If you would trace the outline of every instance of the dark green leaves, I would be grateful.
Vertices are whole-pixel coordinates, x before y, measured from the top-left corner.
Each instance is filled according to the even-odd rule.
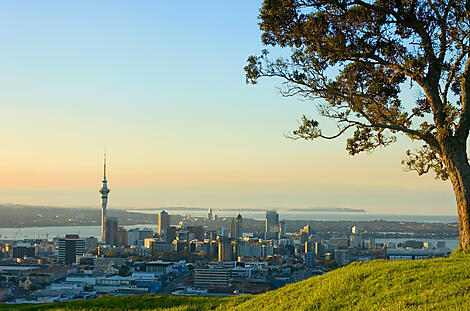
[[[404,165],[407,171],[416,171],[418,175],[422,175],[427,173],[432,170],[435,174],[435,179],[447,180],[449,177],[444,165],[441,160],[438,154],[434,151],[427,145],[424,145],[413,154],[409,149],[406,153],[406,158],[402,161],[402,165]]]
[[[467,137],[470,124],[470,95],[470,83],[463,83],[469,80],[470,18],[463,1],[439,0],[394,1],[380,0],[371,1],[353,0],[264,0],[259,16],[263,44],[288,48],[291,53],[290,57],[271,60],[265,50],[260,56],[250,56],[245,70],[247,83],[255,84],[261,77],[277,77],[283,80],[282,96],[298,95],[315,102],[319,115],[337,121],[338,132],[330,136],[324,135],[317,121],[303,117],[300,127],[293,132],[294,137],[311,140],[318,138],[332,139],[344,134],[353,133],[347,142],[347,150],[352,154],[373,150],[380,146],[386,146],[394,142],[396,133],[401,132],[413,139],[421,140],[438,152],[443,151],[444,141],[453,135],[464,135],[463,140]],[[427,160],[432,169],[438,169],[437,160],[426,152],[413,159],[410,152],[408,156],[411,166],[421,165],[418,159]],[[403,99],[402,90],[410,85],[417,85],[424,96]]]

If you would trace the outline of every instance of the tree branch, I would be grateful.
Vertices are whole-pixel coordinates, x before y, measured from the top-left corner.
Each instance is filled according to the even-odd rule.
[[[468,56],[464,72],[462,76],[461,89],[461,96],[462,106],[460,118],[459,122],[456,129],[456,134],[455,134],[458,138],[462,140],[466,140],[469,134],[470,126],[470,110],[469,106],[470,102],[470,58]]]

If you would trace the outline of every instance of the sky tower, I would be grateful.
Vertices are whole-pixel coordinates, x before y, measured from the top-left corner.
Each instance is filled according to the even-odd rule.
[[[105,150],[104,157],[104,175],[102,183],[102,188],[98,191],[101,193],[102,205],[101,203],[102,208],[101,225],[101,240],[103,244],[106,239],[106,213],[108,197],[108,192],[109,194],[110,190],[107,186],[106,171],[106,152]]]

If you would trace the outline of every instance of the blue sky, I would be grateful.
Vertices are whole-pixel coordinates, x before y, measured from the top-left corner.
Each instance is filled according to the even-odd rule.
[[[243,70],[247,57],[262,50],[257,17],[261,1],[101,1],[97,2],[29,1],[0,3],[0,82],[3,86],[0,98],[3,150],[0,159],[1,186],[0,195],[4,202],[69,206],[99,206],[98,190],[101,175],[102,154],[105,144],[109,150],[110,207],[156,207],[174,205],[214,207],[284,207],[335,206],[363,208],[372,213],[435,214],[455,215],[455,204],[449,184],[403,172],[400,162],[406,149],[414,146],[404,139],[389,149],[352,157],[344,149],[345,140],[309,142],[288,140],[283,136],[295,127],[302,114],[316,115],[312,105],[295,98],[282,98],[277,92],[278,80],[262,80],[258,86],[246,85]],[[416,92],[412,90],[404,95],[412,98]]]

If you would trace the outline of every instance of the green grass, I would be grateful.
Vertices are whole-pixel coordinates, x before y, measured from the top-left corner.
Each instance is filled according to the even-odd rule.
[[[249,310],[253,311],[268,310],[422,310],[470,310],[470,254],[454,253],[450,258],[446,258],[412,261],[389,261],[379,260],[366,263],[355,263],[335,271],[259,295],[234,297],[216,297],[157,295],[144,295],[113,297],[105,297],[96,299],[41,305],[0,306],[0,311],[6,308],[14,310]]]

